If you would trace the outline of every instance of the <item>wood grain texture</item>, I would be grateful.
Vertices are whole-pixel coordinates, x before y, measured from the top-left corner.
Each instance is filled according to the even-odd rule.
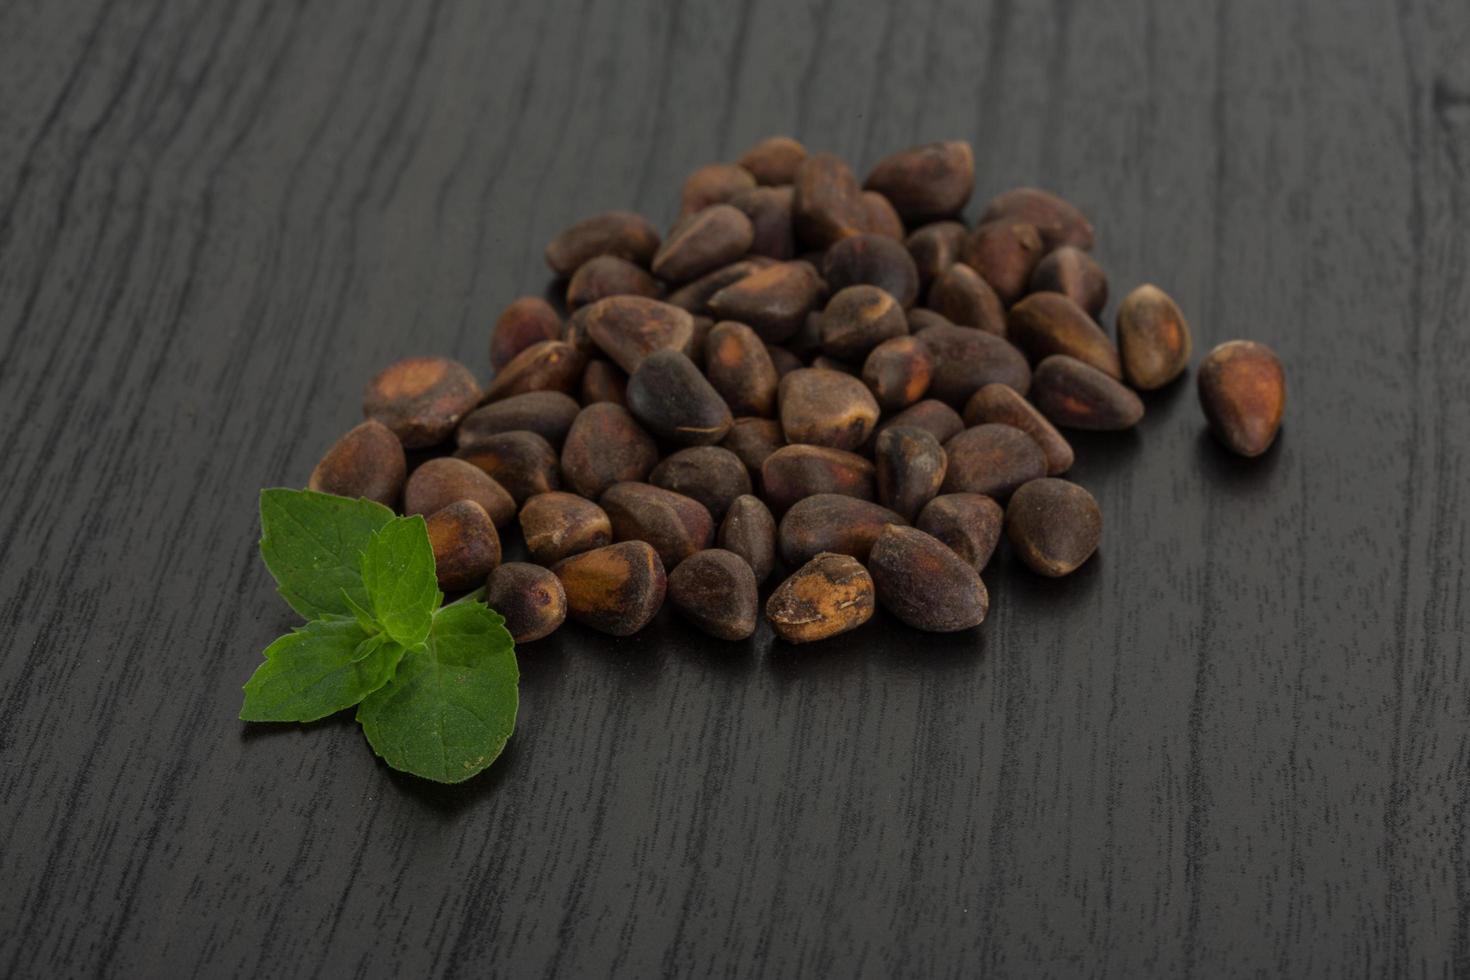
[[[1443,976],[1470,973],[1470,679],[1466,675],[1470,472],[1470,8],[1461,2],[977,2],[425,3],[21,0],[0,7],[0,422],[8,436],[0,503],[0,976]],[[928,638],[884,618],[828,649],[710,644],[670,617],[621,642],[569,628],[523,651],[523,722],[490,774],[453,790],[424,785],[378,765],[351,721],[260,729],[233,720],[258,651],[292,623],[255,555],[257,488],[302,483],[325,446],[357,420],[361,386],[382,364],[408,353],[448,353],[487,372],[487,330],[504,302],[544,287],[543,242],[585,212],[630,205],[667,224],[684,173],[781,131],[866,166],[888,151],[932,137],[975,141],[979,199],[1021,182],[1054,187],[1090,211],[1116,297],[1143,280],[1168,289],[1192,320],[1198,352],[1234,336],[1265,340],[1284,357],[1291,393],[1279,445],[1254,463],[1226,457],[1204,434],[1191,380],[1154,396],[1136,434],[1080,439],[1076,478],[1095,491],[1107,519],[1102,553],[1072,580],[1040,581],[1004,558],[988,575],[994,612],[978,635]]]

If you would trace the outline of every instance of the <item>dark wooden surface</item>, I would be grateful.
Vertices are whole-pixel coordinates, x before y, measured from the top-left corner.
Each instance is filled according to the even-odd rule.
[[[232,976],[1445,976],[1470,972],[1470,688],[1466,674],[1470,400],[1470,8],[1462,2],[1252,2],[574,3],[17,0],[0,7],[0,423],[0,976]],[[825,648],[711,644],[666,616],[641,637],[615,642],[572,628],[523,652],[523,717],[509,751],[488,775],[456,789],[425,785],[380,766],[351,721],[253,730],[236,722],[240,685],[290,617],[255,555],[257,488],[303,482],[319,453],[355,420],[363,381],[400,354],[446,352],[486,371],[487,330],[505,301],[544,286],[543,241],[584,212],[631,205],[666,223],[684,173],[778,131],[849,156],[861,170],[883,153],[926,138],[969,137],[977,147],[978,199],[1023,181],[1057,188],[1091,212],[1116,294],[1151,279],[1179,298],[1202,349],[1234,336],[1270,342],[1289,366],[1288,421],[1275,451],[1253,463],[1226,457],[1203,435],[1191,379],[1156,397],[1136,434],[1080,440],[1076,477],[1098,494],[1108,521],[1101,555],[1071,581],[1040,581],[1002,558],[989,574],[994,612],[977,636],[923,637],[884,620]]]

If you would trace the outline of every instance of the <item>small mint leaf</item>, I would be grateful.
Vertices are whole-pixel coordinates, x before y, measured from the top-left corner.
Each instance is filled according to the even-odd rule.
[[[423,516],[416,516],[394,519],[373,533],[361,557],[361,576],[368,600],[364,606],[387,635],[407,648],[423,643],[428,636],[434,612],[443,597],[437,587],[435,561]]]
[[[239,717],[245,721],[312,722],[354,705],[388,682],[405,650],[384,635],[370,636],[354,620],[334,619],[313,622],[273,642],[265,651],[265,661],[244,686],[245,698]]]
[[[262,534],[259,550],[284,599],[307,620],[330,616],[352,616],[352,610],[344,597],[366,608],[368,601],[361,577],[361,556],[372,534],[394,518],[391,510],[373,501],[346,498],[310,491],[276,488],[263,490],[259,499]]]
[[[518,671],[513,642],[501,616],[481,603],[457,603],[444,607],[435,615],[426,645],[408,652],[391,681],[362,701],[356,714],[373,749],[390,767],[438,782],[456,783],[470,778],[491,764],[500,754],[513,731],[518,707]]]

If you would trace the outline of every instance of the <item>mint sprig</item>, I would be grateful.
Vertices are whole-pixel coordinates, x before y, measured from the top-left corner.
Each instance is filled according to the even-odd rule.
[[[357,718],[375,752],[394,768],[439,782],[454,783],[470,778],[496,760],[513,730],[518,707],[518,672],[513,643],[501,617],[473,595],[443,607],[424,518],[399,518],[382,505],[307,491],[271,488],[261,494],[262,556],[284,599],[309,622],[269,645],[263,662],[246,684],[242,720],[309,723],[357,704]]]

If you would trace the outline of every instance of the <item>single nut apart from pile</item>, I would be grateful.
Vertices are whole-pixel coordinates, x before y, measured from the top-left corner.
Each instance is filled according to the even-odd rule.
[[[941,141],[898,152],[876,163],[862,182],[840,157],[776,136],[753,146],[737,160],[694,170],[679,193],[679,216],[665,236],[637,213],[610,210],[563,229],[545,248],[569,315],[539,297],[518,298],[501,313],[490,338],[491,381],[482,391],[470,370],[445,358],[419,357],[388,366],[366,389],[364,421],[331,447],[310,477],[313,490],[372,499],[427,518],[442,589],[485,587],[518,643],[544,638],[568,618],[614,636],[636,633],[669,601],[695,627],[720,640],[742,641],[758,629],[762,585],[785,566],[762,608],[776,636],[793,644],[828,638],[863,625],[879,607],[911,628],[942,633],[976,627],[987,615],[990,594],[980,577],[1004,535],[1021,564],[1046,577],[1067,576],[1085,563],[1102,541],[1103,514],[1090,492],[1064,479],[1075,455],[1061,429],[1109,431],[1136,427],[1146,412],[1138,393],[1172,384],[1187,369],[1192,349],[1189,326],[1174,300],[1151,283],[1137,286],[1117,306],[1115,342],[1099,321],[1109,294],[1108,278],[1092,254],[1094,228],[1078,208],[1048,191],[1021,187],[990,199],[973,230],[961,218],[974,186],[974,154],[966,141]],[[1263,344],[1234,340],[1213,349],[1198,371],[1199,395],[1210,429],[1227,448],[1246,457],[1266,452],[1281,426],[1286,387],[1280,360]],[[501,562],[500,531],[518,522],[529,562]],[[405,449],[430,451],[410,473]]]

